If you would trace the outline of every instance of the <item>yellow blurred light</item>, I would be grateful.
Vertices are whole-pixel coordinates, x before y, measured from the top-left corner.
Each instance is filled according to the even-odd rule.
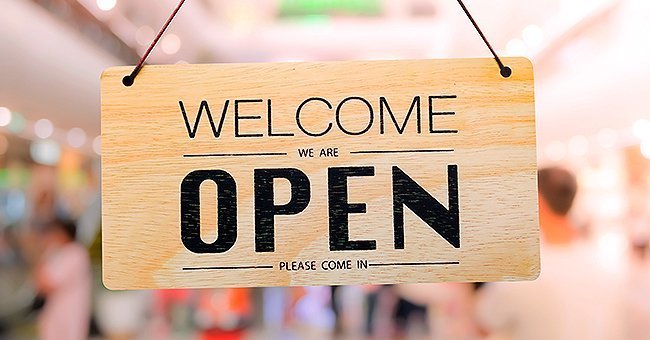
[[[72,171],[80,169],[82,165],[84,158],[82,154],[78,151],[73,149],[61,149],[61,153],[59,159],[58,166],[60,170],[67,171]]]

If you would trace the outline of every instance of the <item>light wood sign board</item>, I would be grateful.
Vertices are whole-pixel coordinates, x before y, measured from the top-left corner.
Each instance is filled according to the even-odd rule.
[[[102,73],[102,105],[103,281],[109,289],[125,289],[412,283],[451,281],[533,280],[539,273],[539,247],[533,71],[528,59],[506,59],[514,74],[505,80],[492,59],[146,66],[130,88],[120,83],[131,67],[112,68]]]

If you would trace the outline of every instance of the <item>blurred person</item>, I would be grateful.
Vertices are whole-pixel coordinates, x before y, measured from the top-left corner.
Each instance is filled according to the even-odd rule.
[[[273,334],[279,334],[284,326],[285,316],[285,312],[288,303],[287,300],[288,288],[282,287],[268,287],[263,289],[263,303],[262,307],[263,315],[263,327]]]
[[[326,338],[334,327],[335,317],[331,308],[331,287],[312,286],[303,287],[304,292],[296,302],[294,310],[294,328],[297,332],[298,338],[315,338],[317,339]],[[344,302],[341,306],[342,317],[350,317],[350,302],[354,302],[356,296],[351,297],[350,293],[354,294],[354,286],[343,286],[339,291],[339,301]],[[349,323],[354,316],[343,322]],[[346,329],[344,324],[344,333]]]
[[[479,291],[477,307],[478,321],[485,331],[510,336],[516,339],[619,339],[623,337],[622,328],[622,308],[618,278],[609,274],[597,260],[595,249],[585,242],[578,239],[578,234],[573,227],[568,215],[578,188],[576,178],[566,170],[558,168],[549,168],[538,171],[540,231],[541,229],[541,260],[542,270],[538,280],[530,282],[502,283],[487,284]]]
[[[76,227],[73,222],[56,219],[46,224],[44,232],[44,251],[35,271],[35,282],[38,290],[45,298],[45,304],[39,316],[38,323],[38,334],[40,339],[65,339],[69,340],[84,339],[88,337],[90,313],[91,284],[90,263],[88,254],[85,248],[75,242]]]
[[[379,293],[383,286],[379,285],[366,285],[362,286],[365,297],[365,304],[364,327],[364,332],[366,336],[372,336],[375,325],[375,317],[377,313],[377,305],[378,301]]]
[[[393,314],[395,329],[395,337],[400,338],[407,338],[426,333],[425,317],[426,309],[423,305],[410,302],[410,301],[398,296],[397,302],[395,306],[394,316]]]
[[[301,299],[306,295],[305,287],[269,287],[264,289],[263,310],[264,326],[269,333],[276,337],[286,329],[295,327],[296,323],[296,306]]]
[[[29,219],[33,225],[45,224],[50,221],[55,219],[57,207],[56,204],[55,195],[52,190],[42,190],[35,195],[31,215]]]
[[[372,338],[407,338],[411,336],[412,330],[418,331],[422,327],[418,327],[418,317],[422,315],[425,309],[421,306],[409,302],[403,299],[398,292],[397,286],[393,285],[369,285],[365,287],[367,309],[365,327],[366,334]]]
[[[341,286],[330,286],[330,306],[332,311],[334,315],[335,322],[334,323],[334,335],[337,336],[341,335],[343,332],[343,328],[342,324],[343,324],[342,316],[339,299],[340,300],[338,292],[339,292]]]
[[[398,300],[392,285],[379,285],[375,286],[369,285],[367,288],[368,297],[367,298],[366,333],[370,338],[388,338],[395,337],[396,330],[394,323],[394,313]]]
[[[631,224],[632,229],[630,237],[631,245],[631,258],[630,269],[626,284],[625,294],[626,330],[626,338],[633,340],[650,339],[650,298],[650,260],[648,256],[650,253],[650,224],[648,219],[638,218],[634,218]]]
[[[333,337],[345,336],[359,336],[364,333],[363,324],[365,295],[362,287],[356,286],[329,286],[330,293],[327,298],[329,299],[329,310],[333,316]],[[325,320],[321,317],[323,324],[325,326]]]
[[[47,248],[46,244],[48,236],[46,230],[53,220],[58,216],[54,191],[50,189],[44,189],[36,192],[33,196],[23,218],[23,224],[20,231],[19,240],[19,246],[21,255],[28,264],[33,265],[41,259],[43,255],[43,251]]]
[[[404,299],[427,306],[426,314],[427,314],[430,338],[433,339],[479,339],[479,333],[474,317],[474,289],[472,284],[466,283],[438,283],[434,284],[404,284],[398,286],[398,292]]]

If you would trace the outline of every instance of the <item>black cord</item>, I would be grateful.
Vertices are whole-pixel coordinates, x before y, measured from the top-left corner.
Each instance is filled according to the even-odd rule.
[[[183,4],[184,4],[185,0],[181,0],[156,36],[133,70],[130,74],[124,77],[122,81],[125,86],[129,86],[133,85],[136,77],[140,71],[149,55],[168,27],[171,23],[174,18],[177,14]]]
[[[512,73],[512,69],[504,64],[503,63],[497,54],[472,16],[464,4],[462,0],[457,0],[459,4],[465,13],[486,45],[489,49],[498,65],[500,70],[500,74],[505,78],[510,77]]]

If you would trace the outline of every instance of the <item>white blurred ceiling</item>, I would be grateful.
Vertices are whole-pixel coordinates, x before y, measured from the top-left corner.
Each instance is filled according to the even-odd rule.
[[[80,34],[54,18],[45,10],[28,1],[2,0],[0,15],[0,105],[21,113],[30,120],[49,118],[58,126],[62,128],[82,127],[92,135],[97,135],[99,131],[99,88],[98,81],[101,71],[108,66],[121,63],[91,41],[82,38]]]
[[[539,141],[542,147],[554,140],[565,141],[575,135],[595,136],[604,126],[624,132],[640,117],[650,117],[650,110],[644,100],[650,90],[645,80],[650,78],[650,3],[646,0],[541,0],[527,1],[505,0],[466,0],[466,4],[500,54],[517,53],[529,54],[535,65]],[[181,48],[174,52],[174,41],[168,41],[167,54],[163,48],[166,37],[150,57],[149,63],[201,62],[225,62],[410,58],[488,57],[489,53],[454,0],[383,0],[381,15],[360,17],[343,15],[278,18],[279,0],[194,0],[187,1],[168,31],[167,36],[176,35]],[[80,126],[92,137],[99,134],[99,74],[107,67],[126,63],[105,43],[91,39],[75,25],[54,15],[42,6],[44,1],[2,0],[0,11],[0,105],[22,113],[29,121],[49,117],[61,130]],[[117,0],[117,5],[109,11],[99,10],[96,0],[67,0],[70,4],[81,5],[107,29],[136,53],[141,53],[175,6],[177,1],[141,0],[135,1]],[[522,51],[522,32],[528,25],[535,25],[544,32],[542,43]]]

